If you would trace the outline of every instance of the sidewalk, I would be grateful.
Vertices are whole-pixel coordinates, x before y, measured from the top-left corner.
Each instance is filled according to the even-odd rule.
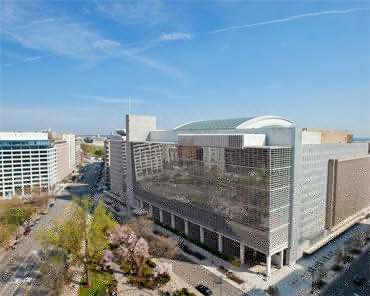
[[[262,275],[265,269],[263,264],[250,267],[246,265],[239,267],[234,266],[227,262],[168,230],[163,228],[155,224],[155,229],[169,236],[174,237],[177,241],[182,243],[187,246],[192,250],[200,253],[206,257],[207,259],[201,261],[193,256],[182,252],[187,258],[202,266],[217,276],[221,276],[230,284],[244,292],[247,292],[249,296],[257,296],[266,295],[263,291],[267,289],[270,285],[277,285],[280,291],[281,295],[297,296],[306,295],[311,289],[312,282],[310,268],[317,268],[324,264],[328,266],[332,263],[334,252],[339,246],[343,245],[344,241],[357,231],[362,230],[370,224],[370,219],[365,219],[333,240],[310,256],[304,257],[298,260],[295,264],[278,269],[274,266],[271,267],[271,276],[267,278]],[[240,285],[229,279],[216,268],[221,265],[224,266],[246,283]],[[332,281],[334,277],[333,273],[328,273]]]
[[[142,296],[146,295],[157,296],[161,296],[163,292],[170,292],[171,294],[175,291],[183,288],[187,288],[189,292],[193,293],[197,296],[202,296],[200,293],[173,272],[171,270],[170,274],[171,280],[166,284],[158,289],[153,290],[147,289],[140,289],[132,286],[127,283],[127,277],[121,273],[114,273],[114,276],[117,281],[118,285],[117,284],[118,295],[121,296],[127,295],[128,296]],[[153,261],[158,264],[161,260],[156,258],[152,258],[152,262]],[[62,296],[68,296],[67,294]]]

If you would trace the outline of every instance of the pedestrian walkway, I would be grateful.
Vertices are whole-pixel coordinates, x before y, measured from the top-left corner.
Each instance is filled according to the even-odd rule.
[[[267,278],[264,276],[265,266],[262,264],[251,266],[244,265],[240,267],[236,267],[203,249],[195,245],[183,238],[155,224],[156,229],[165,234],[174,237],[177,241],[181,242],[192,250],[200,253],[208,259],[200,260],[183,252],[185,256],[214,274],[219,277],[222,276],[227,283],[244,292],[247,292],[249,296],[257,296],[264,295],[263,291],[267,289],[271,285],[277,285],[280,291],[281,295],[294,295],[298,296],[305,295],[311,290],[312,282],[311,269],[315,269],[324,264],[330,265],[333,259],[334,251],[343,245],[344,241],[353,235],[356,231],[363,230],[370,225],[370,219],[365,219],[311,255],[306,257],[303,257],[294,264],[290,266],[283,266],[280,270],[273,266],[271,267],[271,275]],[[246,283],[240,285],[229,279],[217,269],[220,265],[233,272],[237,276]]]

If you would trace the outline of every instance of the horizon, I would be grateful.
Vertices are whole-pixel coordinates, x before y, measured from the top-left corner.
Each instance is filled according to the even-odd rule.
[[[1,50],[0,131],[31,131],[47,129],[74,134],[109,134],[115,129],[124,127],[124,113],[156,115],[159,129],[169,129],[190,121],[254,116],[273,114],[291,120],[295,126],[323,129],[347,130],[357,138],[370,138],[370,56],[369,1],[356,1],[345,3],[308,1],[271,3],[267,1],[198,1],[177,2],[157,0],[139,2],[105,1],[68,1],[58,2],[39,0],[33,2],[15,1],[2,2],[0,25]]]

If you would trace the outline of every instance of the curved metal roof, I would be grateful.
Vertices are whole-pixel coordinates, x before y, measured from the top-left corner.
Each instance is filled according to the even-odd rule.
[[[248,117],[240,118],[227,119],[217,120],[209,120],[195,121],[184,124],[179,126],[174,129],[177,131],[202,130],[214,130],[237,129],[255,128],[272,127],[288,127],[292,126],[292,122],[288,120],[278,116],[274,116],[269,115],[269,116]]]

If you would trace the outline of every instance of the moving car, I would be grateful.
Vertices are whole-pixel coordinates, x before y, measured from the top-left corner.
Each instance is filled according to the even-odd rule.
[[[357,275],[354,276],[353,281],[356,285],[361,286],[365,284],[366,282],[366,281],[365,277],[363,277],[357,274]]]
[[[31,228],[30,227],[26,227],[26,228],[23,234],[26,236],[27,235],[31,232]]]
[[[195,288],[202,294],[206,296],[210,296],[213,295],[213,292],[206,286],[199,284],[201,285],[197,285]]]

